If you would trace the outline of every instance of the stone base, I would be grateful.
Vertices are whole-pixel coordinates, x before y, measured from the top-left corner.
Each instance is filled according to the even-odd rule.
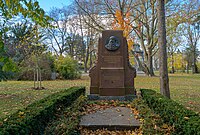
[[[92,100],[113,100],[126,101],[130,101],[134,99],[135,97],[136,99],[136,95],[132,95],[118,96],[102,96],[95,94],[91,94],[86,96],[89,98],[87,99]]]
[[[132,112],[130,108],[122,107],[112,107],[107,109],[98,111],[94,113],[85,115],[81,117],[81,120],[79,126],[83,128],[86,128],[94,130],[100,129],[117,130],[131,130],[138,129],[140,126],[140,122],[134,118],[134,114]]]

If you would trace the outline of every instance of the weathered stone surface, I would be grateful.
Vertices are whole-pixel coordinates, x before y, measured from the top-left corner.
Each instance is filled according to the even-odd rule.
[[[140,126],[140,125],[139,121],[134,118],[134,114],[132,112],[130,108],[122,107],[113,107],[105,110],[99,111],[95,113],[86,115],[81,118],[80,126],[85,128],[96,129],[106,128],[111,130],[113,129],[122,130],[139,128]]]
[[[89,75],[91,79],[90,93],[91,95],[100,96],[119,96],[132,95],[136,95],[136,92],[134,86],[134,79],[136,76],[136,70],[129,64],[128,53],[128,48],[126,39],[123,36],[123,31],[119,30],[106,30],[108,31],[103,31],[102,36],[103,37],[99,39],[98,52],[98,57],[97,64],[90,70]]]

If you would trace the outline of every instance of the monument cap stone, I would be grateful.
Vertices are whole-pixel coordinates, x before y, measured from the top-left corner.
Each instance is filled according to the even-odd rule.
[[[128,55],[128,47],[127,43],[126,38],[123,37],[123,31],[121,30],[107,30],[102,32],[102,36],[99,40],[98,49],[98,59],[96,65],[90,69],[89,74],[89,75],[91,79],[90,90],[90,94],[91,96],[104,97],[123,97],[129,95],[135,95],[136,93],[134,86],[134,79],[136,76],[136,70],[130,65]]]

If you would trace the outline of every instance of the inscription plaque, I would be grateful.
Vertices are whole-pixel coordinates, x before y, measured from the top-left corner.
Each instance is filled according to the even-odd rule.
[[[103,88],[111,88],[120,87],[124,87],[124,84],[123,79],[124,81],[123,72],[125,71],[118,69],[114,69],[116,70],[110,69],[103,69],[105,70],[101,70],[100,81],[100,87]],[[113,75],[114,73],[114,77]]]
[[[123,65],[122,60],[123,62],[122,57],[118,56],[111,56],[107,57],[109,56],[105,56],[103,57],[102,58],[102,67],[122,67]]]

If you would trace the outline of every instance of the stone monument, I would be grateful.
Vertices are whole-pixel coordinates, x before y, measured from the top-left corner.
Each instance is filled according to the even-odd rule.
[[[89,98],[107,98],[116,99],[121,98],[126,100],[128,96],[128,98],[136,95],[136,92],[134,86],[134,79],[136,76],[136,70],[130,65],[128,55],[128,48],[126,38],[123,37],[123,31],[121,30],[107,30],[102,32],[102,36],[99,40],[98,49],[98,59],[96,65],[90,69],[89,74],[89,75],[91,79],[90,89],[90,93]]]

